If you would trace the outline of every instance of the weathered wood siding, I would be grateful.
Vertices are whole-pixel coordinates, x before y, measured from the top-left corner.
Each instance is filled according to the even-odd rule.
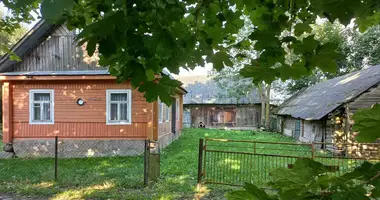
[[[356,98],[351,102],[348,105],[351,114],[353,114],[360,109],[369,108],[373,105],[377,103],[380,103],[380,85],[374,86],[376,87],[371,88]]]
[[[260,105],[237,105],[239,106],[233,105],[184,105],[186,109],[190,110],[191,116],[191,127],[197,127],[200,122],[203,122],[207,127],[222,126],[228,125],[226,126],[245,127],[258,127],[260,120],[258,117],[260,117]],[[213,116],[216,110],[219,111],[235,111],[235,119],[234,123],[222,124],[217,124],[213,123]],[[227,117],[234,117],[228,115]]]
[[[303,130],[300,136],[299,140],[305,142],[322,142],[322,138],[325,130],[324,127],[323,123],[325,123],[325,121],[324,120],[318,121],[315,120],[311,121],[307,120],[303,120],[302,128]]]
[[[71,81],[68,84],[66,81],[36,82],[14,82],[13,87],[13,138],[43,138],[57,136],[65,138],[149,138],[151,134],[147,132],[149,123],[151,119],[152,110],[148,109],[148,104],[142,94],[135,89],[132,93],[132,125],[106,125],[106,89],[124,89],[131,88],[130,83],[120,84],[116,84],[113,80],[107,81]],[[29,124],[29,89],[54,89],[54,125],[33,124]],[[76,102],[78,98],[84,99],[86,103],[84,106],[78,106]]]
[[[301,129],[299,138],[294,138],[303,142],[322,142],[322,137],[323,139],[326,129],[325,130],[326,125],[326,121],[325,119],[319,120],[304,120],[300,119],[301,121]],[[295,127],[295,123],[297,119],[293,118],[289,116],[282,116],[278,118],[281,120],[278,120],[280,124],[278,126],[281,131],[282,129],[281,133],[285,135],[290,137],[294,137]]]
[[[75,41],[75,33],[67,29],[65,25],[62,25],[55,29],[49,37],[43,42],[21,57],[22,62],[16,63],[11,69],[14,71],[61,71],[84,70],[96,70],[105,69],[105,68],[98,66],[98,57],[96,52],[92,57],[88,57],[86,50],[85,51],[86,46],[84,45],[78,47]]]
[[[236,117],[236,125],[239,127],[250,126],[257,127],[259,126],[261,113],[260,105],[254,105],[250,106],[237,106]]]

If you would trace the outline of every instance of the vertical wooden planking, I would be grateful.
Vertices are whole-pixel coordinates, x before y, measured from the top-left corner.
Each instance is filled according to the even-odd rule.
[[[158,141],[159,137],[158,139],[159,136],[158,133],[159,135],[158,117],[158,102],[156,101],[152,103],[153,105],[153,140]]]

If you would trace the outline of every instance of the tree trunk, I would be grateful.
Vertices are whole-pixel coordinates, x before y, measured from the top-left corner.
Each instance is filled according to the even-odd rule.
[[[266,114],[265,112],[266,129],[269,130],[270,128],[270,95],[271,85],[269,84],[267,85],[266,86]]]
[[[260,95],[261,107],[261,112],[260,127],[265,127],[265,110],[266,112],[265,105],[265,93],[264,84],[259,84],[258,86]]]

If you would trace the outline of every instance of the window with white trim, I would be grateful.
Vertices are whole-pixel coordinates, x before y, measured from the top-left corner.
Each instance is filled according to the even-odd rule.
[[[162,100],[158,100],[159,109],[158,118],[159,123],[162,123],[163,121],[164,116],[163,118],[164,111],[164,103],[160,101]]]
[[[132,105],[131,96],[131,90],[129,89],[109,89],[105,92],[107,93],[106,100],[107,105],[106,106],[106,112],[107,124],[131,124],[132,119],[131,118],[131,103]]]
[[[180,110],[179,99],[176,99],[176,119],[178,122],[179,118]]]
[[[165,121],[168,122],[169,122],[170,118],[170,110],[171,106],[164,105],[166,106]]]
[[[34,89],[29,91],[30,100],[29,105],[29,120],[30,124],[54,124],[54,90],[48,89]]]

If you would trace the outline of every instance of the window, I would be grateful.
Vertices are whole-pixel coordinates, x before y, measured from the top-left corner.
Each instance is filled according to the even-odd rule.
[[[106,112],[107,124],[131,124],[131,90],[127,89],[128,90],[120,90],[109,89],[107,92],[106,100],[107,104]]]
[[[29,118],[30,124],[54,124],[54,90],[30,90],[30,105],[29,114],[30,112]]]
[[[164,103],[162,103],[159,99],[158,101],[159,111],[158,115],[158,119],[159,123],[162,123],[163,122],[163,118],[164,110],[163,112],[164,107]]]
[[[165,121],[168,122],[170,119],[170,108],[172,107],[168,106],[165,105],[166,109],[165,117]]]
[[[180,110],[179,99],[176,99],[176,119],[178,122],[179,118]]]

